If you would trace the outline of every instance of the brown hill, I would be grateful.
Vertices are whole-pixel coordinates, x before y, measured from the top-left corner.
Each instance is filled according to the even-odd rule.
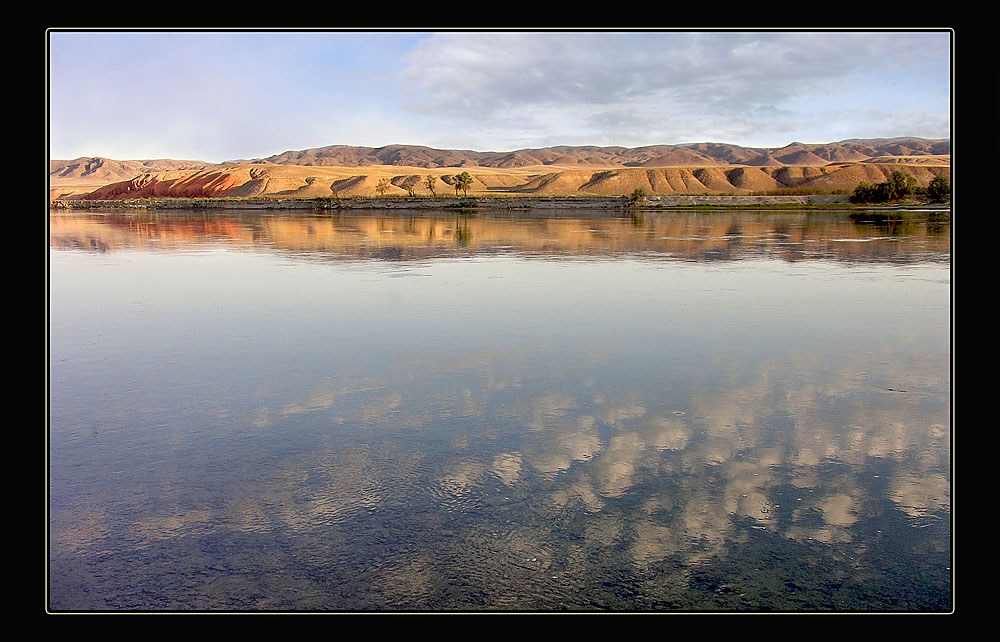
[[[650,194],[702,194],[712,192],[713,189],[701,182],[690,168],[660,168],[656,169],[637,170],[631,169],[615,170],[594,174],[590,180],[577,189],[582,192],[599,195],[629,194],[639,188]],[[725,190],[733,190],[734,186],[727,184]]]
[[[836,145],[823,145],[810,150],[811,154],[830,163],[840,162],[859,161],[866,159],[866,155],[857,149],[849,146],[834,144]]]
[[[746,194],[791,188],[823,190],[851,190],[862,182],[873,183],[884,181],[897,168],[911,174],[925,187],[935,175],[950,176],[950,167],[877,163],[844,163],[836,166],[797,167],[617,168],[601,170],[579,169],[533,174],[527,171],[472,168],[470,194],[591,195],[622,196],[640,189],[651,195],[694,194]],[[221,166],[211,169],[152,173],[102,187],[86,195],[88,200],[108,200],[163,197],[191,198],[254,197],[294,198],[377,196],[380,181],[388,179],[383,196],[431,193],[422,180],[429,172],[436,177],[435,194],[452,195],[454,171],[408,169],[400,174],[398,167],[382,166],[368,168],[316,167],[247,164]]]
[[[204,169],[212,164],[199,161],[173,160],[166,159],[129,161],[118,161],[100,157],[84,157],[68,161],[50,160],[49,165],[50,177],[95,180],[106,184],[115,180],[129,179],[143,173],[175,170]]]
[[[120,161],[99,157],[82,157],[68,161],[50,160],[49,165],[50,198],[89,192],[99,187],[113,183],[129,180],[142,174],[175,170],[196,170],[210,168],[212,164],[199,161],[171,160],[167,159],[126,161]]]
[[[776,181],[786,187],[792,188],[796,188],[810,180],[837,170],[840,166],[828,165],[821,167],[785,167],[769,168],[769,175]]]
[[[940,175],[950,178],[950,166],[902,165],[862,163],[848,163],[833,171],[800,183],[797,187],[806,189],[827,190],[852,190],[861,183],[875,184],[887,180],[893,171],[899,170],[914,176],[920,186],[926,187],[934,177]]]
[[[763,191],[779,189],[785,186],[778,182],[761,168],[738,168],[728,171],[726,175],[729,182],[735,187],[740,190],[744,190],[748,192],[757,191]]]
[[[400,145],[372,148],[339,145],[285,153],[263,159],[212,164],[195,161],[154,160],[116,161],[99,157],[49,162],[50,198],[113,199],[155,197],[320,197],[375,196],[380,179],[390,179],[383,195],[431,194],[422,181],[428,173],[437,177],[435,193],[448,194],[453,191],[451,177],[458,171],[469,171],[475,179],[469,193],[574,194],[623,195],[640,188],[651,194],[742,194],[788,188],[853,189],[860,182],[880,182],[897,167],[914,175],[923,186],[935,175],[950,175],[950,140],[898,139],[856,139],[818,145],[795,142],[778,149],[749,148],[719,143],[645,146],[640,148],[582,146],[561,146],[505,152],[480,152]]]
[[[639,166],[656,168],[661,167],[683,167],[702,166],[725,165],[726,163],[707,155],[701,154],[693,150],[685,149],[669,150],[663,153],[659,153],[648,160],[639,163]],[[635,162],[628,162],[629,166]]]
[[[377,148],[336,145],[299,151],[291,151],[265,158],[234,162],[249,162],[257,164],[286,164],[306,166],[330,166],[353,167],[377,165],[391,165],[427,168],[466,167],[519,168],[533,166],[644,167],[738,165],[792,165],[815,166],[829,162],[856,161],[879,156],[950,154],[950,141],[907,137],[891,139],[853,139],[833,143],[811,144],[795,142],[780,148],[752,148],[720,143],[702,143],[646,146],[637,148],[585,146],[559,146],[537,149],[524,149],[505,152],[481,152],[465,150],[443,150],[420,146],[393,145]]]
[[[950,167],[950,155],[921,155],[919,156],[882,156],[865,159],[864,162],[869,163],[879,163],[932,166]]]
[[[725,170],[721,168],[711,167],[713,168],[700,168],[692,170],[692,176],[710,192],[715,193],[725,193],[734,190],[735,186],[730,183]]]
[[[249,161],[256,164],[270,164],[308,166],[360,167],[380,165],[390,165],[426,168],[445,167],[458,167],[474,163],[482,153],[462,150],[441,150],[418,146],[392,145],[380,148],[375,148],[335,145],[299,151],[290,151],[270,157]]]
[[[794,151],[789,153],[776,155],[772,158],[777,161],[777,165],[788,166],[815,166],[822,165],[829,162],[811,151],[802,149]]]

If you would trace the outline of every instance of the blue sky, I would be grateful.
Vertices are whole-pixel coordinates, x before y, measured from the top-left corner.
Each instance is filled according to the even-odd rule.
[[[906,136],[948,138],[951,124],[951,34],[946,31],[508,31],[386,32],[364,31],[164,31],[50,31],[49,36],[49,151],[54,160],[96,155],[121,160],[168,158],[219,162],[336,144],[377,147],[397,143],[452,149],[500,151],[557,145],[618,145],[630,147],[697,142],[722,142],[754,147],[780,147],[793,141],[819,143],[855,138]]]

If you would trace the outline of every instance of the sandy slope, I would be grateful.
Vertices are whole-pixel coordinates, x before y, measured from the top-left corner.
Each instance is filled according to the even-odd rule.
[[[860,162],[812,167],[777,167],[621,168],[602,170],[554,170],[550,167],[501,171],[494,168],[461,168],[474,176],[469,194],[582,195],[627,195],[640,188],[650,195],[695,194],[746,194],[789,188],[827,190],[851,190],[862,182],[873,183],[884,181],[897,168],[912,175],[925,187],[935,175],[950,176],[950,167],[946,165]],[[178,170],[144,174],[133,179],[114,183],[92,191],[87,197],[94,200],[165,197],[198,198],[270,197],[295,198],[377,196],[380,181],[388,179],[383,196],[407,195],[409,185],[415,195],[430,195],[423,178],[428,175],[436,176],[435,191],[437,195],[454,195],[453,179],[456,170],[389,167],[344,168],[340,167],[247,164],[223,166],[200,170]]]
[[[119,161],[98,157],[83,157],[67,161],[49,160],[50,198],[57,198],[77,194],[84,194],[106,185],[131,179],[145,173],[178,170],[196,170],[212,167],[212,164],[199,161],[161,159],[130,161]]]

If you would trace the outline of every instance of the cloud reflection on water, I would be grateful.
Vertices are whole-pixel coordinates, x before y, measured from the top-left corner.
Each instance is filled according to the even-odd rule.
[[[469,581],[489,585],[493,566],[512,559],[580,584],[610,556],[624,555],[637,569],[676,559],[687,567],[726,554],[727,546],[745,540],[747,527],[761,529],[789,540],[849,544],[858,540],[857,526],[888,502],[909,519],[948,518],[950,509],[949,362],[945,330],[931,346],[921,345],[928,331],[885,333],[816,346],[797,334],[755,342],[767,331],[748,327],[745,342],[722,335],[694,364],[679,345],[642,346],[649,330],[627,318],[620,334],[634,333],[641,348],[594,345],[554,332],[518,346],[485,337],[477,349],[416,346],[367,362],[344,361],[285,380],[266,373],[255,379],[218,382],[219,393],[184,397],[189,417],[212,417],[221,435],[177,427],[170,434],[167,451],[205,463],[200,444],[210,436],[231,448],[263,443],[274,449],[255,463],[236,452],[209,476],[182,464],[154,466],[154,476],[130,475],[128,491],[109,485],[52,510],[53,554],[97,554],[123,531],[139,547],[220,530],[257,534],[300,533],[308,541],[348,530],[368,515],[410,509],[405,521],[415,532],[393,534],[401,554],[382,560],[395,588],[385,588],[385,602],[427,599],[443,560],[464,551]],[[526,231],[509,222],[471,219],[465,252],[499,244],[532,253],[653,252],[694,261],[735,255],[723,232],[733,223],[694,215],[652,220],[639,234],[608,221],[563,220],[531,223]],[[416,239],[447,239],[446,221],[359,220],[319,233],[330,222],[265,219],[248,228],[233,222],[214,222],[213,243],[259,248],[295,256],[359,257],[358,238],[380,241],[388,223],[402,256],[430,260],[443,250]],[[739,223],[755,254],[774,252],[782,262],[799,261],[806,239],[811,257],[873,263],[947,261],[947,240],[921,227],[905,242],[838,243],[846,235],[871,233],[848,220],[790,217],[802,227],[783,227],[783,238],[800,235],[789,247],[772,247],[774,219],[748,214]],[[53,247],[84,247],[89,237],[108,250],[135,248],[154,235],[138,225],[126,234],[120,220],[53,218]],[[180,247],[207,242],[201,224],[149,223]],[[148,393],[119,398],[114,417],[119,424],[156,413]],[[889,478],[872,485],[872,461],[891,462]],[[439,511],[479,515],[478,522],[442,522]],[[558,528],[577,528],[578,538],[565,541],[552,536]],[[71,429],[80,443],[88,409]],[[124,494],[130,507],[114,511]],[[927,272],[932,285],[941,270]],[[441,527],[455,535],[438,539]],[[495,605],[506,598],[490,592]]]

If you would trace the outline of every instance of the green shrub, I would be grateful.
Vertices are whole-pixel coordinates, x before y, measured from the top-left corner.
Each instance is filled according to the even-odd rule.
[[[935,178],[931,180],[926,190],[928,196],[934,201],[941,201],[950,198],[951,189],[948,178],[940,176],[935,176]]]
[[[892,173],[887,181],[872,185],[862,182],[855,189],[850,200],[855,203],[881,203],[901,200],[908,195],[915,193],[918,186],[915,177],[897,170]]]

